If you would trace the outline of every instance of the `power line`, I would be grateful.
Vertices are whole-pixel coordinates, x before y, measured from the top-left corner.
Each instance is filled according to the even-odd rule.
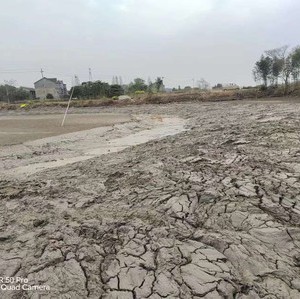
[[[10,74],[10,73],[14,74],[21,73],[37,73],[41,71],[33,70],[0,70],[0,73]]]
[[[69,74],[56,73],[48,72],[46,73],[52,75],[59,77],[64,77],[73,78],[73,75]]]

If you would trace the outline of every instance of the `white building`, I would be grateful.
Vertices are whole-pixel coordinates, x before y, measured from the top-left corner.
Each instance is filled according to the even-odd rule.
[[[57,78],[49,78],[43,77],[43,78],[39,80],[34,83],[36,98],[41,99],[51,98],[55,99],[59,99],[63,98],[68,94],[66,86],[66,84],[64,84],[62,80],[57,80]]]

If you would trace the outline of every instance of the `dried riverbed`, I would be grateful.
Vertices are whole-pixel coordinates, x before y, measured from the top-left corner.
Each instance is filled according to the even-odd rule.
[[[300,211],[299,207],[300,173],[300,101],[285,101],[239,101],[215,103],[193,103],[100,109],[105,112],[143,115],[142,119],[113,126],[109,132],[101,129],[93,129],[88,133],[70,133],[67,140],[77,140],[72,148],[72,141],[62,146],[64,138],[57,136],[52,142],[34,141],[26,150],[23,144],[10,151],[2,147],[0,226],[0,276],[28,277],[30,284],[48,285],[50,289],[43,298],[283,298],[300,298]],[[161,126],[165,115],[179,122],[184,119],[174,136],[154,136],[156,139],[137,145],[127,144],[126,148],[118,152],[99,155],[99,140],[108,139],[106,143]],[[62,164],[27,172],[19,168],[75,157],[75,153],[89,158],[70,164]],[[38,298],[38,291],[1,291],[1,298]],[[87,134],[80,143],[80,134]],[[90,144],[88,150],[84,147],[85,142]],[[93,108],[84,112],[98,112]]]

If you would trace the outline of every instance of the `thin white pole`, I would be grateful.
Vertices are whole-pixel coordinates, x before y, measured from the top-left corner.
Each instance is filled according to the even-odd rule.
[[[65,120],[68,112],[71,100],[73,95],[74,87],[72,87],[71,95],[70,96],[67,107],[65,111],[64,117],[62,122],[61,125],[63,128]]]

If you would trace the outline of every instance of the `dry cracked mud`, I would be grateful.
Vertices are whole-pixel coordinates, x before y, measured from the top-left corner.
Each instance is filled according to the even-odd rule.
[[[300,102],[288,101],[254,101],[211,103],[191,103],[118,108],[106,108],[104,112],[164,114],[172,115],[186,119],[186,131],[131,147],[117,153],[113,153],[33,174],[25,178],[3,178],[0,184],[1,207],[0,231],[0,276],[26,277],[31,285],[49,285],[51,291],[1,291],[1,298],[147,298],[151,299],[162,298],[300,298],[300,183],[299,179],[300,169]]]

